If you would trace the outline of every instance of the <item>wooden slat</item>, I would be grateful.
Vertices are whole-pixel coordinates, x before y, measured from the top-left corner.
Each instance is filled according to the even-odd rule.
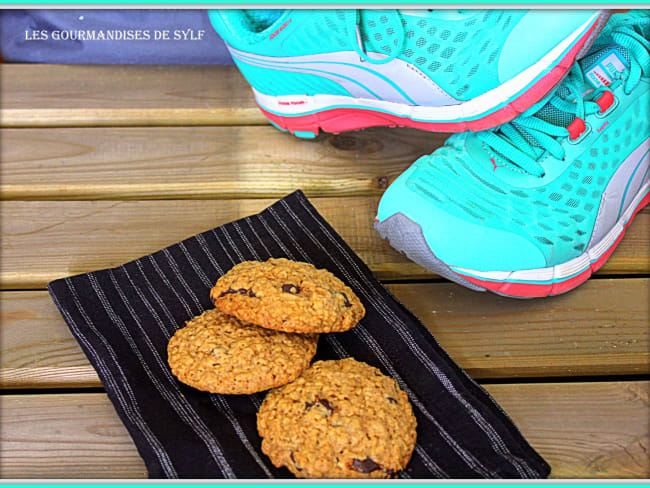
[[[0,111],[0,126],[7,127],[102,126],[205,125],[222,125],[267,124],[266,119],[255,105],[250,88],[235,67],[205,66],[121,66],[37,65],[5,64],[0,67],[0,85],[2,104]]]
[[[650,459],[646,453],[649,447],[650,413],[648,406],[648,382],[586,383],[487,385],[487,390],[509,415],[530,443],[551,465],[553,478],[643,478],[650,475]],[[77,394],[51,395],[12,395],[0,397],[1,428],[0,469],[4,478],[54,478],[58,477],[101,478],[142,478],[147,474],[131,440],[105,395],[101,394]]]
[[[391,292],[420,318],[454,360],[474,378],[507,378],[637,374],[650,373],[650,332],[648,328],[650,279],[594,279],[572,293],[544,300],[518,301],[486,294],[479,294],[453,284],[444,283],[389,285]],[[101,387],[99,380],[46,292],[0,292],[0,388]]]
[[[650,430],[649,382],[597,382],[593,383],[577,383],[506,385],[487,385],[486,389],[503,408],[531,444],[552,467],[551,476],[555,478],[647,478],[650,474],[650,458],[648,454]]]
[[[0,472],[3,478],[147,478],[147,472],[134,444],[105,394],[53,395],[36,395],[0,396]]]
[[[402,129],[374,129],[337,135],[324,135],[319,142],[301,140],[270,127],[238,127],[114,128],[109,131],[102,128],[0,129],[0,199],[64,199],[223,198],[281,197],[299,187],[310,196],[379,195],[390,182],[421,156],[430,153],[444,142],[447,135]]]
[[[650,373],[650,301],[650,280],[645,278],[633,279],[593,279],[574,291],[560,296],[534,300],[517,300],[484,293],[477,293],[452,283],[390,285],[389,290],[426,325],[450,356],[475,378],[500,378],[632,374]]]
[[[101,387],[98,376],[69,330],[47,292],[0,292],[0,387],[8,388]]]
[[[53,279],[118,265],[219,225],[260,211],[275,201],[263,199],[241,199],[237,200],[132,201],[5,201],[0,207],[1,258],[0,263],[0,287],[4,289],[31,289],[42,288]],[[373,223],[379,197],[348,197],[344,198],[317,198],[311,200],[318,210],[381,279],[431,278],[433,274],[413,263],[390,247],[374,230]],[[639,213],[619,246],[599,273],[648,273],[650,267],[650,207]]]

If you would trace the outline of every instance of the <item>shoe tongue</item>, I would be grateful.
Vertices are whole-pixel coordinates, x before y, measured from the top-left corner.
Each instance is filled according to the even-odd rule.
[[[629,56],[626,49],[618,45],[611,44],[599,47],[596,51],[589,54],[579,62],[585,76],[585,84],[583,88],[583,93],[604,86],[610,85],[619,74],[629,66]],[[560,110],[550,103],[548,103],[535,113],[535,117],[559,127],[567,127],[575,120],[575,114]],[[540,143],[523,128],[519,128],[520,132],[530,145],[535,148],[541,148]],[[568,96],[569,92],[567,88],[561,85],[557,89],[556,94],[563,96]]]
[[[601,34],[600,40],[604,40],[605,43],[592,48],[592,52],[578,62],[584,74],[585,82],[581,91],[585,96],[588,92],[603,86],[609,86],[626,69],[630,67],[630,56],[627,49],[620,45],[613,43],[611,37]],[[568,127],[575,119],[575,114],[561,111],[550,103],[546,103],[533,116],[559,127]],[[539,157],[543,152],[541,144],[524,128],[520,126],[519,130],[521,134],[534,149]],[[569,89],[561,83],[554,93],[565,98],[569,93]],[[516,123],[516,119],[512,122]]]
[[[585,84],[583,88],[583,92],[598,88],[602,86],[609,86],[624,70],[630,66],[629,55],[627,49],[619,45],[613,44],[609,44],[600,47],[593,52],[589,54],[579,62],[585,76]],[[534,116],[557,126],[566,127],[573,122],[576,115],[559,110],[549,103],[541,108]],[[558,95],[568,95],[568,91],[565,87],[561,86],[557,90]],[[531,140],[532,145],[537,145],[536,141]]]
[[[585,79],[592,88],[596,89],[602,86],[609,86],[624,70],[630,66],[629,55],[626,49],[619,45],[609,45],[585,57],[580,63],[585,75]]]

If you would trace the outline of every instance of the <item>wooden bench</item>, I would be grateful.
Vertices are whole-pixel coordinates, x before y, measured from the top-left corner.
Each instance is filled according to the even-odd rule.
[[[472,292],[429,273],[393,250],[371,227],[381,191],[417,158],[441,145],[447,136],[400,129],[372,129],[302,141],[271,128],[255,106],[247,84],[233,67],[154,67],[6,65],[0,66],[1,109],[0,114],[0,238],[0,475],[5,478],[144,478],[147,474],[137,451],[107,398],[98,379],[44,288],[52,279],[116,265],[154,251],[199,232],[258,211],[295,189],[303,189],[317,208],[394,294],[426,324],[449,354],[492,394],[538,451],[553,467],[552,477],[583,477],[644,478],[650,476],[649,439],[650,311],[650,208],[641,211],[610,260],[589,282],[569,294],[548,299],[521,301]]]

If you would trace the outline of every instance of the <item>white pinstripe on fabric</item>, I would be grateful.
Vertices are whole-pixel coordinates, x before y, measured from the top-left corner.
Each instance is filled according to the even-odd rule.
[[[217,272],[217,276],[223,276],[224,272],[220,265],[216,261],[212,253],[208,251],[209,247],[207,242],[202,234],[197,234],[194,238],[197,242],[208,258],[211,264]]]
[[[262,214],[257,214],[255,217],[260,221],[269,234],[274,240],[281,248],[285,254],[289,259],[296,260],[295,256],[291,252],[282,242],[282,241],[277,238],[277,236],[273,230],[268,224],[264,218]],[[271,210],[270,208],[267,210]]]
[[[234,472],[225,457],[218,440],[183,396],[165,361],[163,361],[155,347],[142,327],[142,322],[120,286],[112,270],[108,270],[112,283],[141,333],[140,337],[145,343],[150,352],[158,371],[167,380],[165,384],[160,383],[140,351],[133,337],[121,318],[114,310],[108,301],[100,284],[93,275],[89,276],[91,285],[112,321],[121,331],[131,350],[135,354],[147,376],[162,396],[170,405],[183,421],[191,428],[204,443],[223,475],[228,478],[234,478]],[[156,321],[161,321],[154,309],[142,294],[140,290],[134,287],[140,298]],[[122,267],[121,269],[133,284],[126,268]]]
[[[162,271],[159,265],[152,254],[147,257],[157,274],[163,281],[167,286],[175,295],[179,301],[179,303],[182,303],[185,308],[188,318],[193,316],[195,314],[185,301],[183,301],[175,288],[171,284],[167,278]]]
[[[226,254],[233,265],[237,264],[238,261],[235,260],[228,251],[223,245],[216,231],[216,229],[212,229],[211,232],[213,234],[221,248],[222,248],[225,254]]]
[[[222,232],[232,250],[234,250],[238,257],[240,262],[246,260],[246,259],[237,246],[235,246],[234,242],[229,234],[226,229],[227,225],[224,225],[219,228]]]
[[[89,329],[103,344],[122,380],[117,382],[110,369],[106,366],[102,357],[92,346],[81,331],[72,317],[65,309],[61,307],[55,294],[51,293],[55,302],[64,315],[72,329],[96,362],[100,374],[107,382],[111,392],[114,393],[122,411],[131,422],[143,435],[149,444],[166,476],[171,477],[177,477],[177,473],[165,448],[152,431],[140,413],[137,400],[124,372],[111,345],[97,329],[79,301],[72,279],[67,278],[65,282],[73,298],[74,303]],[[121,392],[120,384],[124,388],[128,398],[128,402]]]
[[[260,260],[260,257],[246,237],[242,230],[237,222],[233,222],[231,225],[234,227],[240,238],[244,242],[248,249],[251,254],[255,260]],[[224,232],[226,232],[226,228],[224,225]]]
[[[207,283],[208,288],[210,288],[212,283],[207,277],[203,271],[199,266],[195,259],[188,251],[184,243],[179,243],[179,247],[183,253],[188,262],[201,281],[205,284]]]
[[[165,304],[163,299],[157,294],[155,294],[154,297],[156,299],[159,309],[164,312],[169,323],[173,323],[176,322],[168,308]],[[153,286],[142,265],[142,262],[139,260],[135,262],[137,268],[141,275],[144,282],[149,289],[153,289]],[[168,334],[167,332],[162,326],[162,320],[159,324],[159,326],[167,338]]]
[[[259,236],[252,223],[251,218],[250,216],[243,219],[248,225],[251,231],[255,236],[255,237],[260,244],[264,249],[266,252],[266,257],[268,258],[272,257],[272,254],[264,242]]]
[[[166,258],[168,263],[181,284],[183,288],[188,295],[192,300],[196,306],[196,311],[199,313],[203,311],[203,308],[200,301],[192,291],[185,279],[183,279],[182,274],[177,264],[172,257],[170,251],[167,249],[165,249],[162,251]]]

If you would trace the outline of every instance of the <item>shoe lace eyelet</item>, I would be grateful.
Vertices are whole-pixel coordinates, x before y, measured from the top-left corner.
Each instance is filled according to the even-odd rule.
[[[584,129],[582,131],[570,129],[570,133],[567,139],[568,144],[576,145],[583,141],[591,132],[591,125],[585,122],[578,118],[575,119],[581,121],[580,126],[584,126]],[[576,137],[572,138],[571,136],[576,133]],[[573,125],[573,123],[569,126]]]
[[[596,112],[594,115],[599,118],[604,118],[611,114],[615,110],[619,104],[619,99],[609,92],[604,92],[603,95],[595,102],[601,107],[601,111]]]

